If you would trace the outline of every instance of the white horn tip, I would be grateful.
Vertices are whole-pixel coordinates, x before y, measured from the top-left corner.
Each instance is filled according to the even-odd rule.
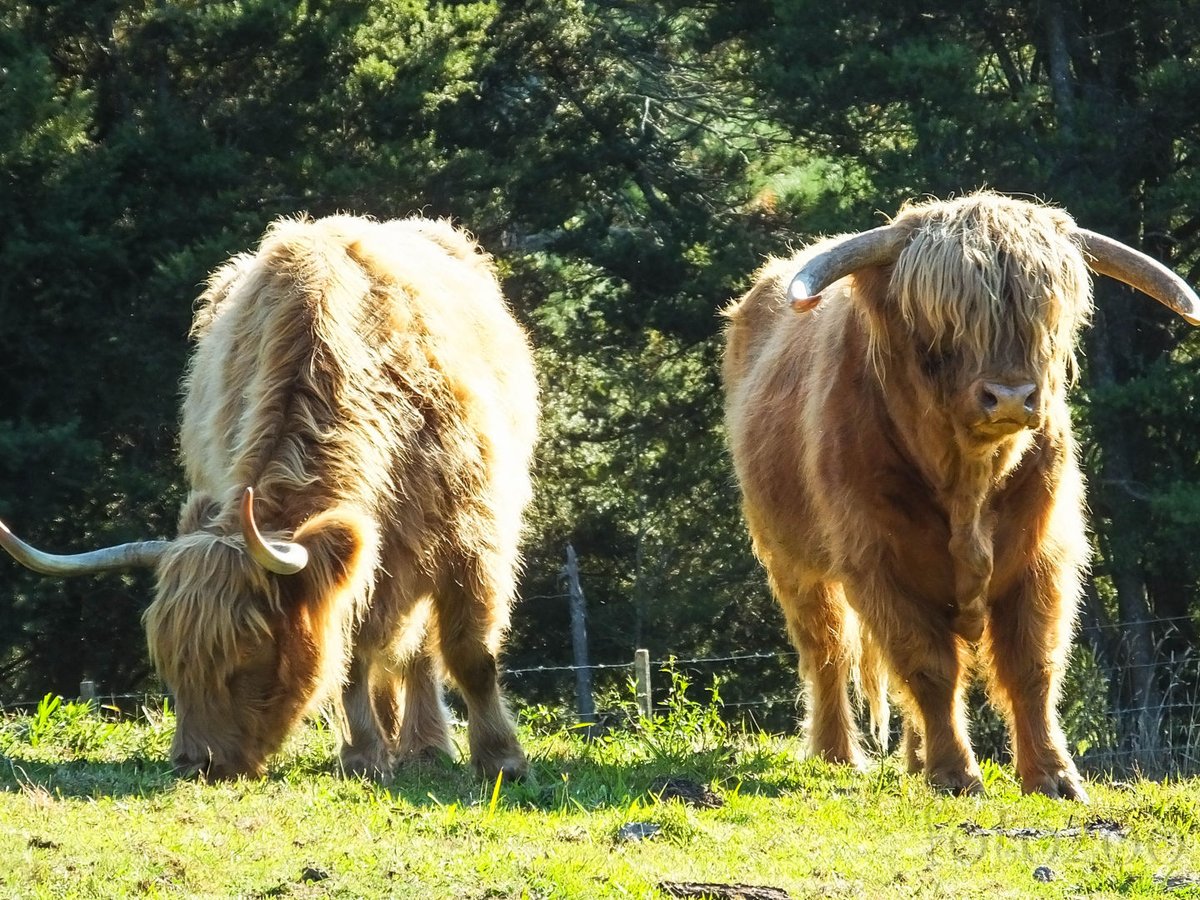
[[[787,288],[786,293],[787,300],[793,303],[805,299],[811,298],[812,294],[801,273],[797,273],[790,281]]]
[[[802,274],[798,273],[790,282],[786,291],[786,299],[796,313],[804,313],[815,309],[822,299],[821,293],[813,293],[807,284]]]
[[[243,494],[241,509],[243,532],[247,550],[251,558],[268,571],[281,575],[292,575],[301,571],[308,565],[309,557],[307,549],[297,542],[268,541],[260,533],[253,514],[254,492],[252,487],[247,486]]]

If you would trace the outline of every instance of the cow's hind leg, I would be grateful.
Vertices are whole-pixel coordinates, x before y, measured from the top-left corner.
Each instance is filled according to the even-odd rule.
[[[396,762],[452,749],[437,673],[426,649],[431,603],[420,588],[390,578],[377,587],[373,611],[380,614],[366,623],[358,633],[349,675],[343,694],[345,729],[341,751],[343,768],[347,773],[375,777],[387,777]]]
[[[399,659],[356,663],[343,697],[348,729],[341,751],[343,769],[349,774],[377,778],[389,776],[395,764],[432,760],[444,755],[455,756],[455,751],[448,727],[448,717],[442,700],[441,685],[435,665],[427,652],[418,652]]]
[[[991,689],[993,700],[1006,712],[1014,744],[1016,766],[1024,791],[1088,802],[1088,795],[1068,751],[1056,711],[1061,675],[1065,667],[1073,612],[1059,587],[1046,576],[1045,570],[1030,566],[1045,582],[1039,585],[1035,574],[1013,595],[999,599],[991,610],[983,648],[990,657]]]
[[[407,659],[401,674],[402,692],[401,715],[397,730],[397,759],[399,763],[429,761],[445,755],[454,757],[455,749],[449,733],[447,713],[443,702],[441,682],[435,663],[428,652],[421,652]]]
[[[922,746],[922,739],[911,714],[906,712],[900,734],[900,754],[910,775],[918,775],[925,771],[924,750]]]
[[[507,620],[509,589],[497,586],[490,577],[468,566],[470,574],[446,580],[436,596],[437,632],[441,659],[446,670],[457,686],[467,706],[470,759],[476,771],[489,780],[502,773],[506,779],[521,778],[529,766],[517,738],[514,725],[501,696],[496,655]]]
[[[860,768],[865,768],[865,758],[860,747],[849,691],[857,644],[857,622],[847,607],[840,585],[821,582],[804,585],[772,573],[772,587],[783,608],[790,637],[799,654],[799,670],[808,692],[807,731],[812,753],[833,762],[848,763]]]

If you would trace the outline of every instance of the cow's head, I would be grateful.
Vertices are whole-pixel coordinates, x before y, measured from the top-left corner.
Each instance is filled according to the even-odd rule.
[[[174,693],[177,721],[170,758],[179,773],[219,778],[261,774],[266,761],[305,712],[344,676],[348,636],[374,559],[373,527],[365,516],[339,509],[315,515],[297,530],[292,540],[267,540],[259,531],[253,513],[253,492],[247,488],[239,508],[232,511],[204,495],[194,494],[184,506],[178,537],[172,541],[143,542],[71,556],[46,555],[21,542],[0,525],[0,544],[28,567],[52,575],[86,574],[138,565],[156,568],[157,595],[143,617],[152,659],[160,675]]]
[[[945,418],[963,444],[985,453],[1000,440],[1044,424],[1047,412],[1073,375],[1075,338],[1091,312],[1089,268],[1137,287],[1194,323],[1200,315],[1200,302],[1185,283],[1164,266],[1122,244],[1078,228],[1065,211],[984,191],[952,201],[908,205],[890,225],[831,242],[807,261],[788,287],[793,307],[802,312],[818,305],[821,291],[843,275],[857,275],[875,367],[915,410]]]

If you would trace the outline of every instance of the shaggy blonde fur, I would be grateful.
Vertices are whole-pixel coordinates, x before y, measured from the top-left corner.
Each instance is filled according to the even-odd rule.
[[[1089,276],[1066,213],[1038,204],[982,192],[947,202],[928,201],[903,208],[894,222],[911,232],[895,266],[862,270],[828,288],[815,312],[798,316],[786,301],[787,282],[826,242],[764,267],[751,290],[730,307],[724,370],[728,434],[753,544],[783,609],[808,690],[812,749],[830,759],[862,764],[848,686],[857,673],[879,717],[886,705],[885,665],[906,717],[906,748],[911,762],[939,786],[978,791],[981,777],[966,732],[963,695],[974,656],[981,655],[995,701],[1007,714],[1024,789],[1085,800],[1086,794],[1065,746],[1055,710],[1087,549],[1082,512],[1083,490],[1065,395],[1073,368],[1073,342],[1091,312]],[[979,388],[990,382],[1034,385],[1035,413],[1025,427],[998,431],[981,420]]]
[[[992,361],[1012,356],[1031,372],[1049,369],[1073,371],[1076,333],[1090,318],[1090,276],[1074,240],[1075,222],[1064,212],[983,191],[954,203],[930,201],[905,205],[892,223],[913,231],[893,270],[890,290],[910,334],[928,342],[927,349],[950,348],[963,355],[966,368],[981,371]],[[885,332],[874,336],[886,340]]]
[[[339,216],[277,221],[254,253],[236,257],[212,275],[192,327],[197,346],[185,383],[180,447],[192,492],[180,516],[180,535],[160,565],[157,598],[145,617],[152,656],[176,694],[180,721],[173,749],[179,766],[221,775],[257,772],[300,717],[318,702],[340,697],[344,724],[342,760],[351,772],[387,773],[397,760],[451,750],[438,684],[443,668],[457,682],[467,703],[472,760],[482,773],[520,775],[526,764],[498,691],[496,660],[514,589],[522,511],[530,495],[529,464],[536,433],[537,390],[528,342],[502,300],[491,262],[468,237],[445,222],[420,219],[385,222]],[[309,550],[309,567],[295,576],[268,575],[247,558],[241,533],[239,499],[248,485],[257,491],[256,517],[268,539],[296,540]]]

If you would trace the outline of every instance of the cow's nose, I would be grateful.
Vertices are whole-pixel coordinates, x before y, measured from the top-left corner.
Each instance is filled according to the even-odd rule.
[[[1037,387],[1034,383],[1008,384],[991,381],[981,383],[978,392],[978,399],[981,410],[989,423],[1009,422],[1022,425],[1027,424],[1033,419],[1037,411]]]

